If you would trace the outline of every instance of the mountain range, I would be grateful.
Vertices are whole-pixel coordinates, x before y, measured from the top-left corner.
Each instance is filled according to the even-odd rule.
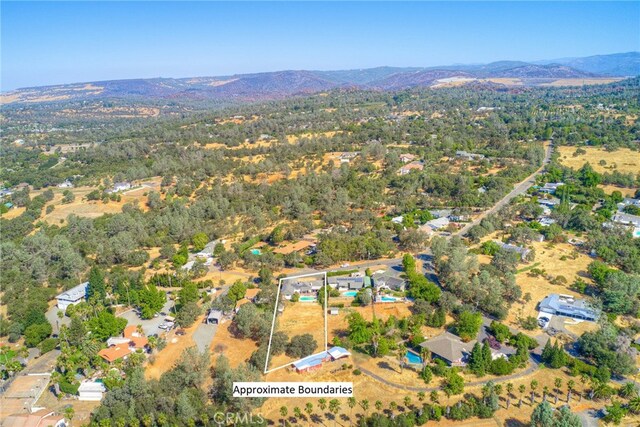
[[[289,96],[315,93],[342,88],[348,89],[353,88],[381,90],[399,90],[417,87],[438,87],[465,84],[472,82],[505,86],[531,86],[553,84],[606,83],[620,78],[640,75],[640,51],[616,54],[533,62],[505,61],[474,65],[455,65],[435,67],[381,67],[364,69],[329,71],[295,70],[213,77],[131,79],[60,85],[19,89],[2,94],[2,104],[10,104],[117,99],[154,101],[169,100],[197,100],[227,102],[248,102],[283,98]]]

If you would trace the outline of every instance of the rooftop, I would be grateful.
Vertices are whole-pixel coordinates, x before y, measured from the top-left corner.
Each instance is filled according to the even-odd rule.
[[[86,296],[87,288],[90,282],[84,282],[68,290],[63,292],[57,296],[57,299],[61,299],[73,301],[76,301]]]
[[[476,341],[464,342],[457,336],[448,332],[446,332],[438,336],[432,338],[420,344],[421,347],[429,349],[434,354],[451,362],[463,359],[466,355],[470,353]]]

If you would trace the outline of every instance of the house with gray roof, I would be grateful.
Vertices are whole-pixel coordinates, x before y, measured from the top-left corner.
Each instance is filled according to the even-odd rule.
[[[57,305],[60,310],[65,311],[69,305],[75,305],[81,302],[86,300],[87,291],[89,282],[85,282],[63,292],[56,297],[57,301]]]
[[[541,192],[549,194],[554,194],[557,189],[561,186],[565,185],[565,184],[561,182],[558,182],[554,183],[548,183],[544,184],[544,186],[539,188],[538,191]]]
[[[466,366],[469,357],[476,341],[474,340],[465,343],[457,336],[448,332],[442,334],[425,341],[419,345],[422,347],[427,349],[431,352],[432,357],[436,357],[444,361],[450,366]]]
[[[526,260],[525,259],[531,252],[531,250],[525,247],[511,244],[509,244],[499,241],[494,240],[501,248],[502,249],[511,252],[516,252],[520,254],[522,260]]]
[[[373,286],[377,289],[387,289],[397,291],[404,291],[406,284],[406,280],[399,277],[394,276],[387,274],[383,273],[381,274],[375,274],[372,276]]]
[[[552,294],[543,299],[539,305],[539,311],[555,315],[559,315],[576,319],[595,321],[600,317],[600,312],[587,301],[583,299],[578,299],[570,295]]]

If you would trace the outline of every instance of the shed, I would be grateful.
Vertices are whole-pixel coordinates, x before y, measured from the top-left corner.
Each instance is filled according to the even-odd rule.
[[[211,309],[207,317],[207,322],[205,323],[212,324],[219,324],[222,319],[223,315],[222,311]]]

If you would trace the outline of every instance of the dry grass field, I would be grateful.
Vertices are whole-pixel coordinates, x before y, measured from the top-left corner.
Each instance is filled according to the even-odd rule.
[[[180,357],[184,350],[188,348],[196,345],[192,338],[193,334],[199,325],[203,322],[204,316],[200,316],[192,326],[185,329],[186,334],[182,336],[175,335],[175,331],[170,332],[166,337],[167,343],[166,347],[161,351],[150,357],[152,358],[146,366],[145,375],[146,379],[155,378],[160,378],[161,375],[172,368],[174,364]]]
[[[520,269],[534,266],[544,271],[544,275],[533,277],[529,275],[527,271],[521,271],[516,276],[516,282],[521,287],[523,295],[530,294],[531,298],[529,302],[523,303],[515,303],[512,307],[506,320],[511,327],[518,327],[517,320],[518,316],[537,316],[536,306],[543,298],[552,293],[559,293],[580,296],[568,287],[578,278],[588,283],[592,282],[587,273],[587,267],[594,260],[585,254],[580,252],[572,245],[567,243],[553,244],[546,242],[533,242],[530,246],[535,250],[535,259],[532,263],[518,265]],[[554,285],[550,281],[562,275],[567,280],[565,285]],[[491,256],[479,255],[478,260],[484,264],[491,262]],[[493,233],[482,240],[500,239],[502,235],[498,233]]]
[[[621,148],[615,151],[609,152],[601,148],[593,147],[579,147],[586,151],[586,154],[573,156],[578,147],[562,146],[555,148],[559,154],[559,160],[561,164],[573,169],[578,169],[588,162],[593,167],[596,172],[600,173],[616,171],[623,173],[631,173],[636,174],[640,173],[640,153],[626,148]],[[606,163],[603,165],[599,164],[602,160]]]
[[[598,185],[598,187],[603,189],[606,194],[610,194],[614,192],[614,191],[618,191],[625,197],[633,197],[635,193],[636,189],[632,188],[619,187],[612,185],[606,185],[600,184],[602,185]]]
[[[226,322],[219,326],[212,344],[211,360],[213,366],[218,357],[222,354],[228,359],[231,366],[235,367],[247,361],[251,355],[258,347],[254,341],[248,338],[244,339],[235,338],[230,330],[231,322]]]
[[[408,392],[402,389],[384,384],[365,375],[354,375],[352,369],[361,364],[361,354],[350,358],[326,364],[321,370],[306,374],[300,374],[287,370],[280,370],[268,375],[266,379],[270,381],[348,381],[354,384],[354,396],[359,402],[365,399],[369,401],[368,415],[377,411],[374,405],[377,400],[382,402],[384,410],[389,408],[391,401],[399,405],[395,413],[401,413],[406,409],[403,402],[406,395],[411,399],[410,408],[414,405],[420,405],[417,392]],[[566,383],[571,377],[561,370],[541,369],[533,373],[511,381],[514,386],[514,394],[511,398],[511,407],[506,410],[506,390],[500,398],[500,407],[493,419],[481,420],[476,418],[460,422],[442,419],[437,425],[454,426],[527,425],[533,410],[542,400],[542,390],[546,385],[552,394],[547,400],[554,406],[554,380],[560,378],[563,384],[557,406],[566,404]],[[303,408],[308,401],[314,405],[314,414],[324,415],[316,422],[328,425],[333,423],[330,415],[325,416],[318,406],[318,398],[282,399],[271,398],[267,400],[263,406],[255,411],[274,421],[280,420],[279,407],[287,406],[291,417],[295,406]],[[337,420],[340,425],[352,425],[364,412],[359,404],[352,411],[347,404],[347,398],[339,399],[341,408]],[[576,390],[573,395],[570,405],[573,412],[602,408],[606,402],[592,402],[585,399],[578,401],[578,394],[584,390],[579,380],[573,378],[576,383]],[[413,373],[414,379],[406,382],[411,386],[436,388],[440,386],[441,378],[435,377],[428,386]],[[451,406],[460,400],[461,396],[446,397],[443,392],[439,392],[439,404]],[[536,402],[532,406],[528,399],[531,381],[535,379],[539,383],[536,393]],[[395,370],[388,370],[384,376],[395,383],[400,374]],[[522,384],[526,386],[522,407],[518,407],[519,394],[518,387]],[[465,388],[465,393],[470,392],[480,396],[481,385]],[[310,420],[303,418],[298,420],[292,419],[288,420],[294,425],[306,425]],[[353,368],[345,370],[340,369],[343,363],[352,364]],[[491,379],[488,377],[478,379],[471,375],[467,380],[474,381]],[[429,402],[428,392],[425,402]]]
[[[624,80],[624,78],[568,78],[566,79],[558,79],[553,81],[553,82],[541,84],[541,86],[559,87],[562,86],[575,86],[594,85],[598,85],[607,84],[619,81]]]

